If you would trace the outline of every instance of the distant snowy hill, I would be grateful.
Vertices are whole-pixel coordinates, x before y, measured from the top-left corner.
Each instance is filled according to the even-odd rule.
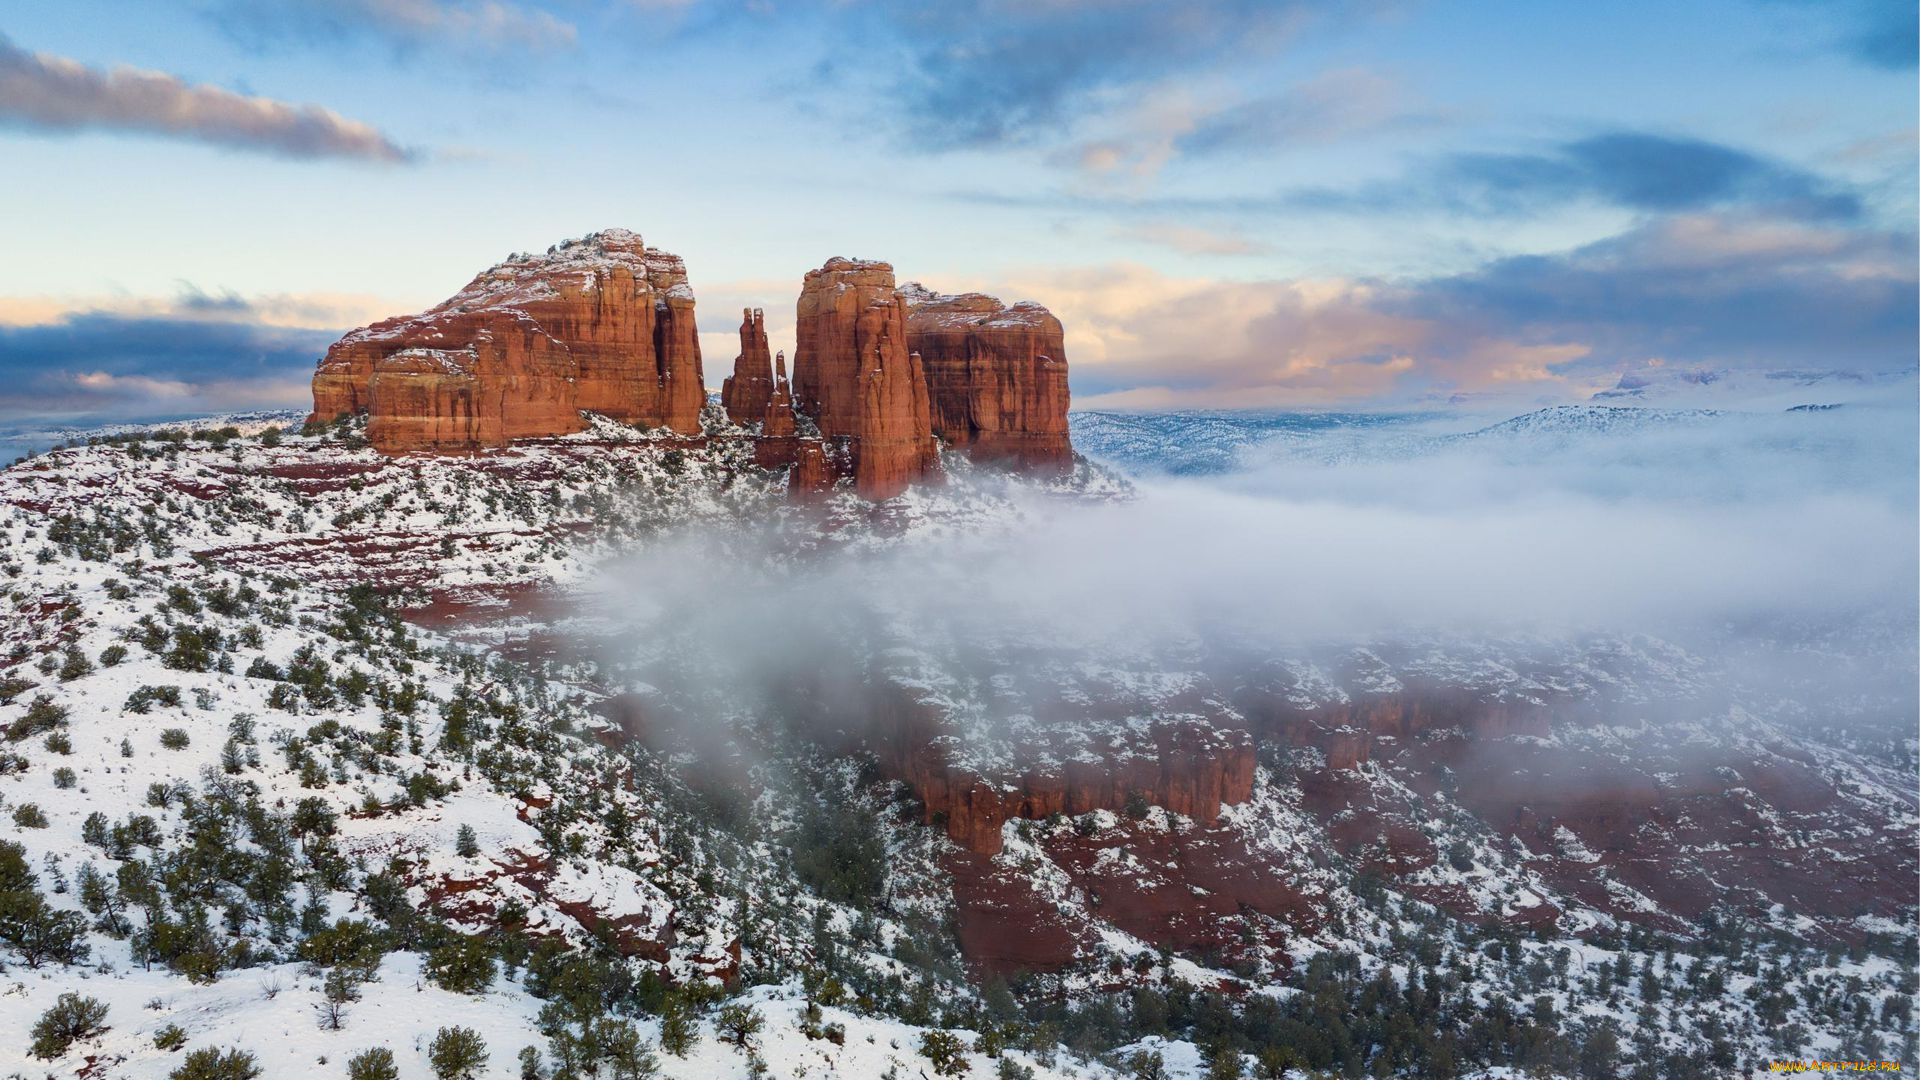
[[[253,435],[269,426],[298,427],[306,416],[305,412],[290,410],[256,410],[209,416],[178,417],[166,416],[143,420],[97,424],[81,423],[57,424],[26,420],[0,423],[0,464],[10,463],[28,454],[43,452],[55,446],[82,444],[92,438],[107,438],[135,432],[167,427],[217,429],[233,426],[244,435]]]
[[[1129,472],[1192,476],[1226,472],[1241,465],[1243,450],[1272,442],[1305,444],[1343,433],[1372,432],[1402,428],[1427,418],[1424,414],[1350,413],[1278,413],[1189,411],[1162,413],[1078,412],[1068,415],[1074,444],[1081,453]]]

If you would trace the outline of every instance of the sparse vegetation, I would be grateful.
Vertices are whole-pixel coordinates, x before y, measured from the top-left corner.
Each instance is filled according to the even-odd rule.
[[[33,1025],[29,1050],[34,1057],[51,1061],[66,1054],[74,1043],[97,1036],[107,1030],[104,1024],[108,1011],[106,1003],[68,991],[60,995],[54,1004]]]

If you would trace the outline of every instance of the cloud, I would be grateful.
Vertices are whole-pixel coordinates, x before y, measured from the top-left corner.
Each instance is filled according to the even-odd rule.
[[[441,48],[486,53],[539,53],[573,49],[578,43],[577,27],[543,10],[486,0],[238,0],[214,8],[213,19],[231,36],[249,45],[328,45],[363,37],[382,41],[403,53],[428,48]]]
[[[1866,0],[1852,5],[1855,11],[1855,23],[1843,40],[1846,50],[1863,63],[1890,70],[1908,70],[1920,65],[1920,7],[1910,3]]]
[[[1170,163],[1183,158],[1236,154],[1271,154],[1304,147],[1325,145],[1385,130],[1401,130],[1438,121],[1437,114],[1419,114],[1404,105],[1396,82],[1382,75],[1361,68],[1326,72],[1268,96],[1207,101],[1184,77],[1173,77],[1136,91],[1133,106],[1093,123],[1100,132],[1049,154],[1049,163],[1076,170],[1089,180],[1130,182],[1154,177]]]
[[[320,293],[239,295],[229,291],[209,293],[190,282],[180,282],[180,293],[172,298],[120,295],[86,297],[26,296],[0,296],[0,328],[58,323],[79,314],[112,316],[125,320],[144,319],[242,322],[277,328],[335,330],[369,324],[398,312],[419,310],[430,301],[425,298],[395,298],[364,294]]]
[[[0,35],[0,124],[51,132],[106,130],[169,136],[299,158],[331,157],[391,163],[411,163],[417,156],[374,127],[315,105],[295,105],[261,97],[249,97],[209,85],[190,85],[169,74],[125,68],[102,72],[66,58],[24,51]]]
[[[1831,27],[1828,46],[1858,63],[1890,71],[1909,70],[1920,64],[1920,7],[1897,0],[1761,0],[1766,4],[1809,11],[1824,19]]]
[[[185,417],[239,409],[300,408],[308,399],[308,384],[315,361],[339,333],[334,329],[282,326],[253,321],[254,305],[237,297],[212,298],[193,294],[170,306],[147,302],[145,314],[125,314],[108,311],[73,311],[39,322],[0,326],[0,422],[11,424]]]
[[[1333,6],[1305,0],[1192,0],[1178,5],[1139,0],[956,0],[888,6],[894,40],[902,54],[903,70],[887,103],[902,110],[905,138],[923,148],[944,149],[1026,143],[1066,128],[1079,112],[1100,105],[1099,97],[1217,62],[1224,56],[1255,58],[1270,55],[1295,37],[1306,24]]]
[[[1611,239],[1557,254],[1499,259],[1466,273],[1404,280],[1303,279],[1250,282],[1177,278],[1137,264],[1038,273],[972,286],[1033,296],[1048,304],[1067,326],[1077,406],[1090,408],[1275,407],[1492,395],[1513,402],[1584,399],[1656,357],[1670,364],[1763,372],[1793,370],[1894,371],[1914,368],[1920,328],[1913,235],[1749,220],[1722,215],[1684,215],[1651,221]]]
[[[1805,169],[1706,140],[1626,131],[1605,133],[1567,142],[1540,153],[1461,153],[1418,168],[1416,175],[1352,192],[1313,189],[1291,193],[1287,200],[1296,207],[1374,212],[1410,207],[1499,216],[1529,214],[1579,201],[1650,213],[1668,213],[1739,207],[1786,217],[1814,220],[1852,220],[1862,215],[1862,202],[1852,190]]]
[[[1158,245],[1187,255],[1223,255],[1228,256],[1268,254],[1273,250],[1272,246],[1235,233],[1221,232],[1164,222],[1143,224],[1120,232],[1122,238]]]
[[[1374,131],[1400,129],[1434,120],[1409,111],[1403,104],[1397,83],[1381,74],[1360,69],[1326,72],[1277,94],[1249,99],[1209,114],[1175,142],[1183,155],[1270,151],[1330,143]]]
[[[1915,237],[1911,232],[1884,233],[1747,221],[1720,215],[1688,215],[1651,222],[1624,234],[1562,255],[1506,257],[1469,274],[1429,281],[1405,300],[1399,311],[1458,324],[1502,326],[1529,340],[1578,341],[1590,347],[1593,360],[1610,368],[1644,356],[1664,356],[1668,361],[1759,369],[1800,367],[1882,370],[1912,367],[1920,334],[1920,304],[1916,304]]]

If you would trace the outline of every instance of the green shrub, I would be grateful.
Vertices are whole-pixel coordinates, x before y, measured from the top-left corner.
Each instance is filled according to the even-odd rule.
[[[158,1029],[154,1035],[154,1044],[157,1049],[171,1052],[182,1048],[187,1042],[187,1032],[177,1024],[170,1023]]]
[[[39,733],[53,730],[67,722],[69,713],[66,707],[56,704],[50,695],[40,693],[32,700],[23,716],[7,727],[7,738],[11,741],[21,741]]]
[[[471,1080],[486,1065],[488,1058],[486,1045],[479,1033],[468,1027],[441,1027],[428,1048],[429,1063],[437,1080]]]
[[[124,711],[147,715],[156,704],[168,707],[179,707],[182,703],[181,689],[177,686],[159,686],[143,685],[130,694],[123,708]]]
[[[363,1051],[348,1060],[347,1067],[349,1080],[397,1080],[399,1074],[393,1053],[384,1046]]]
[[[28,803],[17,806],[12,815],[14,823],[21,828],[27,828],[38,829],[47,827],[48,821],[43,811],[36,804]]]
[[[685,1057],[697,1039],[698,1031],[692,1011],[684,1002],[676,999],[669,1002],[661,1017],[661,1029],[659,1039],[662,1049],[677,1057]]]
[[[190,745],[190,735],[182,728],[169,728],[161,732],[160,739],[161,745],[167,749],[178,750],[183,749]]]
[[[46,1011],[33,1026],[30,1050],[34,1057],[49,1060],[62,1056],[75,1042],[101,1034],[108,1029],[101,1023],[109,1012],[106,1003],[71,992],[60,994],[53,1006]]]
[[[64,790],[74,788],[77,783],[77,775],[73,769],[69,767],[62,766],[55,769],[53,775],[56,788]]]
[[[128,649],[123,645],[117,643],[107,647],[100,655],[100,665],[107,667],[113,667],[123,662],[128,654]]]
[[[716,1020],[716,1027],[721,1040],[741,1048],[747,1047],[752,1038],[764,1028],[764,1019],[750,1005],[737,1002],[721,1007]]]
[[[169,1074],[169,1080],[253,1080],[262,1074],[253,1053],[234,1049],[203,1048],[189,1053],[181,1065]]]
[[[19,695],[32,688],[35,684],[16,675],[8,675],[0,679],[0,705],[11,704]]]
[[[95,670],[93,663],[77,647],[69,646],[64,652],[61,665],[58,670],[58,678],[63,682],[69,682],[90,674]]]
[[[45,747],[51,752],[62,755],[68,755],[72,753],[72,743],[69,735],[63,731],[55,731],[47,736],[44,742]]]
[[[969,1067],[966,1057],[966,1049],[959,1037],[948,1031],[930,1029],[921,1036],[919,1051],[930,1063],[936,1076],[958,1076],[968,1071]]]
[[[452,942],[428,952],[423,967],[428,978],[445,989],[462,994],[482,994],[490,987],[495,976],[494,958],[486,939],[476,936],[462,936]]]

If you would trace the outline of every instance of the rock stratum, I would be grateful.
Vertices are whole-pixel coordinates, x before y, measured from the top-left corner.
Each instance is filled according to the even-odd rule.
[[[587,413],[686,435],[702,435],[706,392],[691,290],[684,262],[625,230],[608,230],[496,264],[447,301],[421,314],[394,317],[350,333],[330,348],[315,372],[313,422],[364,413],[369,441],[383,453],[470,452],[584,431]],[[1062,323],[1043,307],[1027,301],[1008,306],[984,294],[942,295],[914,282],[900,288],[889,263],[836,257],[805,276],[797,303],[793,380],[771,360],[763,309],[744,310],[739,353],[718,397],[728,422],[756,439],[754,459],[763,468],[788,468],[793,491],[813,494],[844,484],[868,499],[890,499],[913,484],[940,480],[942,442],[984,461],[1043,475],[1061,475],[1075,460],[1065,421],[1069,399]]]

